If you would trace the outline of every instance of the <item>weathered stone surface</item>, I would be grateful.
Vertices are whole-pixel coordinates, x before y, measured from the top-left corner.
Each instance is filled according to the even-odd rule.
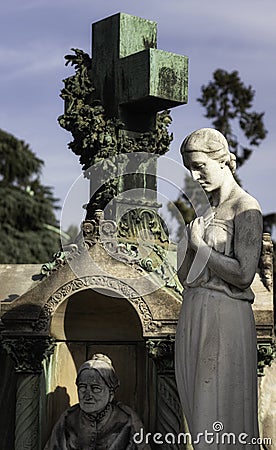
[[[236,155],[230,153],[227,141],[220,131],[210,128],[203,128],[193,132],[184,139],[181,149],[184,164],[191,174],[209,196],[210,202],[208,210],[187,225],[186,242],[179,245],[179,258],[183,245],[185,252],[179,271],[179,276],[184,288],[183,294],[184,298],[176,331],[175,344],[175,361],[177,386],[183,410],[194,440],[204,430],[214,430],[214,424],[222,424],[220,430],[233,433],[237,437],[243,430],[255,450],[259,449],[259,445],[254,445],[253,438],[258,437],[257,382],[257,373],[256,334],[251,305],[254,295],[250,286],[257,270],[262,248],[263,233],[263,219],[258,202],[240,187],[234,176]],[[201,441],[196,447],[204,449],[207,443]],[[234,447],[241,448],[242,444],[236,441]],[[213,442],[209,448],[216,448],[218,444]],[[223,446],[221,441],[217,447]]]
[[[92,76],[95,89],[95,97],[101,100],[109,116],[120,117],[126,124],[126,129],[137,131],[145,131],[153,122],[153,112],[179,105],[187,102],[187,86],[188,76],[187,72],[188,58],[183,56],[157,50],[156,23],[148,20],[122,13],[115,15],[93,24],[92,29]]]
[[[49,277],[39,281],[33,281],[32,277],[40,272],[41,266],[37,265],[8,266],[0,264],[2,294],[1,311],[2,315],[13,307],[9,314],[11,318],[26,319],[24,326],[25,331],[33,328],[26,328],[27,324],[26,313],[31,312],[31,317],[33,321],[37,320],[46,301],[63,286],[77,279],[69,265],[65,265]],[[95,245],[86,256],[78,265],[79,271],[88,276],[109,274],[104,288],[109,290],[113,283],[109,284],[108,279],[114,278],[113,286],[118,289],[120,285],[115,281],[119,278],[124,279],[127,284],[127,279],[137,279],[139,284],[140,277],[146,275],[145,271],[140,272],[136,269],[109,256],[101,246]],[[164,288],[158,292],[153,292],[144,296],[144,300],[154,321],[161,324],[159,331],[162,335],[174,333],[176,323],[182,302],[180,294],[169,288]],[[273,330],[273,301],[272,294],[263,285],[257,273],[252,286],[255,296],[253,308],[257,329],[259,342],[272,342]],[[63,299],[65,303],[57,308],[57,314],[65,310],[70,295],[64,295]],[[8,302],[8,298],[16,285],[19,297]],[[85,289],[85,285],[80,285],[80,290]],[[93,264],[93,261],[99,261],[99,264]],[[96,278],[94,287],[98,287]],[[93,288],[92,283],[88,288]],[[123,297],[123,291],[119,294]],[[55,327],[59,327],[57,321]],[[14,307],[16,299],[16,309]]]
[[[39,275],[41,266],[40,264],[0,264],[0,277],[1,281],[0,286],[0,302],[10,302],[14,300],[36,284],[36,275]]]

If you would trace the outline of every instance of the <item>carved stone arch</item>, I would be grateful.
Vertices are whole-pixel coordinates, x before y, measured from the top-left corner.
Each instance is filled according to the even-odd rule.
[[[123,281],[106,276],[96,275],[77,278],[64,284],[51,295],[44,305],[38,319],[34,325],[34,331],[49,333],[52,318],[55,312],[62,302],[75,293],[89,288],[106,289],[113,291],[118,294],[117,296],[122,297],[128,301],[135,309],[140,319],[142,326],[143,334],[144,334],[158,330],[158,325],[154,320],[151,312],[147,304],[143,298],[138,296],[137,292],[133,288]]]

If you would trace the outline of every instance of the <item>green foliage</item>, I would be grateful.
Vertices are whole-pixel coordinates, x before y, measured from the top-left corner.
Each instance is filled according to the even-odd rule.
[[[94,174],[97,174],[98,180],[102,179],[101,171],[110,173],[108,182],[99,183],[100,187],[90,200],[87,210],[87,218],[93,217],[96,209],[103,209],[118,193],[119,177],[117,177],[117,165],[115,161],[118,154],[137,152],[145,152],[157,154],[163,154],[167,152],[173,136],[167,132],[172,119],[168,110],[156,115],[156,128],[152,131],[141,133],[137,136],[124,132],[124,122],[116,117],[108,117],[105,110],[100,101],[96,96],[93,84],[91,70],[92,61],[89,55],[78,49],[72,48],[75,54],[65,56],[66,65],[71,64],[75,70],[75,74],[64,80],[64,88],[61,92],[61,97],[65,103],[65,113],[58,118],[60,126],[71,132],[74,140],[67,145],[75,154],[80,156],[79,160],[84,171],[94,165]],[[99,160],[103,163],[97,166]]]
[[[56,218],[54,212],[56,200],[53,196],[50,188],[41,184],[39,176],[44,162],[36,157],[27,144],[4,131],[0,129],[0,263],[40,263],[48,260],[59,247],[59,237]],[[49,225],[56,228],[56,233],[48,229]]]
[[[71,64],[75,69],[75,74],[67,79],[63,80],[65,86],[61,93],[61,97],[65,102],[65,113],[58,118],[60,126],[71,132],[74,139],[68,146],[76,155],[80,155],[80,162],[84,170],[88,169],[92,165],[103,159],[112,159],[112,156],[123,153],[132,152],[143,152],[147,151],[152,153],[163,154],[168,151],[172,136],[167,129],[171,122],[171,118],[168,111],[157,114],[156,129],[150,132],[141,133],[139,137],[133,138],[119,131],[124,130],[124,123],[119,119],[114,117],[108,118],[100,100],[95,97],[95,90],[93,86],[91,70],[91,59],[89,55],[78,49],[72,49],[76,55],[65,55],[66,65]]]
[[[264,126],[263,119],[264,113],[258,113],[251,110],[255,93],[251,86],[246,87],[241,80],[237,71],[229,73],[221,69],[217,69],[213,75],[213,80],[201,88],[201,97],[197,99],[206,110],[205,117],[212,119],[212,126],[222,132],[228,141],[231,152],[235,153],[237,160],[237,167],[240,167],[250,156],[252,152],[252,147],[257,147],[266,136],[267,132]]]

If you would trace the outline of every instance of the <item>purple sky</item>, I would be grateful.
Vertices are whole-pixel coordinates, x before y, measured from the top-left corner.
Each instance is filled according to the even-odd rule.
[[[187,134],[197,128],[212,125],[203,116],[204,111],[196,100],[200,93],[200,87],[210,80],[215,69],[220,68],[230,71],[238,70],[241,78],[246,85],[251,85],[256,90],[254,109],[258,112],[265,111],[265,125],[269,132],[266,139],[239,172],[244,188],[258,199],[265,214],[276,210],[275,194],[276,190],[276,159],[275,155],[276,129],[275,125],[276,95],[276,7],[275,0],[233,0],[229,2],[218,0],[169,0],[141,0],[134,2],[123,0],[23,0],[10,0],[1,5],[0,32],[0,55],[2,63],[0,91],[1,102],[0,113],[0,127],[29,143],[33,151],[44,160],[43,183],[54,187],[54,193],[62,204],[71,185],[82,172],[77,157],[67,149],[67,144],[71,139],[71,135],[59,127],[56,119],[63,111],[63,103],[59,96],[59,91],[63,87],[62,79],[70,75],[73,70],[64,67],[64,55],[70,53],[70,47],[76,47],[90,53],[91,43],[91,23],[121,11],[156,21],[158,25],[158,48],[164,50],[189,56],[190,61],[189,78],[189,104],[172,110],[173,122],[171,130],[174,134],[174,141],[168,156],[180,162],[179,149],[180,143]],[[71,222],[78,224],[82,217],[81,206],[87,199],[76,200],[74,215],[64,224]],[[168,197],[176,195],[169,192]]]

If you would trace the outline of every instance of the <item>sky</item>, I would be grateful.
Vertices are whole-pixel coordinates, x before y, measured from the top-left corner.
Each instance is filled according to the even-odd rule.
[[[72,69],[64,66],[64,56],[69,53],[71,48],[80,48],[91,55],[91,24],[118,12],[124,12],[158,22],[158,49],[189,56],[189,104],[172,109],[171,113],[173,120],[170,130],[174,135],[174,140],[167,156],[180,163],[179,147],[185,136],[196,129],[211,125],[210,121],[204,118],[204,110],[196,100],[200,95],[200,88],[211,80],[213,72],[218,68],[228,71],[238,70],[241,79],[246,86],[251,85],[255,91],[254,111],[265,112],[264,120],[268,135],[239,172],[243,187],[258,200],[264,213],[276,212],[275,194],[276,190],[276,159],[275,154],[276,132],[275,120],[276,102],[276,5],[275,0],[176,0],[127,0],[5,0],[1,5],[0,28],[0,55],[2,66],[0,77],[0,128],[29,143],[31,148],[45,163],[42,176],[43,183],[52,187],[61,207],[71,186],[82,174],[77,157],[66,147],[72,136],[58,125],[57,117],[63,113],[63,100],[58,96],[63,86],[62,80],[73,73]],[[71,211],[71,216],[64,221],[65,228],[72,223],[79,224],[83,216],[82,204],[86,202],[85,198],[76,198]],[[168,192],[171,201],[177,196],[177,192]]]

